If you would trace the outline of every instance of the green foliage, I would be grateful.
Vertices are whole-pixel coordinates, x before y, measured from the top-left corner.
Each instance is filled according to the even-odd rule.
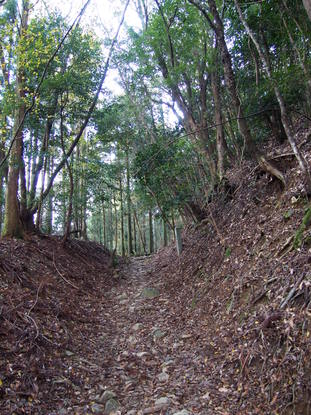
[[[308,229],[311,224],[311,207],[309,207],[306,211],[303,218],[302,222],[295,235],[293,243],[293,247],[296,249],[300,248],[301,244],[302,246],[303,240],[304,232]]]

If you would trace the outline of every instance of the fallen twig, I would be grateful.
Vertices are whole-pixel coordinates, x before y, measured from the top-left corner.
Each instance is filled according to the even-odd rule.
[[[70,285],[74,288],[78,290],[80,290],[80,288],[76,286],[76,285],[72,283],[64,277],[58,269],[55,262],[55,254],[53,250],[53,263],[56,270],[59,275],[66,283]]]
[[[283,309],[294,296],[297,290],[297,289],[304,278],[306,276],[302,275],[299,279],[294,285],[292,289],[290,291],[288,295],[285,300],[281,303],[280,308]]]

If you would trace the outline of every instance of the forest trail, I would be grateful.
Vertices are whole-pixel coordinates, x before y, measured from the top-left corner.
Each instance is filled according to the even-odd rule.
[[[204,357],[193,345],[194,336],[191,322],[185,321],[174,312],[174,306],[170,298],[169,292],[165,290],[165,281],[156,279],[153,273],[155,264],[152,257],[132,258],[123,271],[125,275],[120,284],[110,290],[105,297],[102,318],[102,347],[107,355],[105,385],[106,389],[116,394],[115,398],[120,404],[119,410],[124,414],[151,414],[155,413],[178,414],[182,415],[204,413],[197,410],[209,397],[204,374]],[[104,395],[101,400],[104,405],[113,407],[115,400],[106,402],[108,394]],[[101,413],[102,406],[95,403],[95,410]]]

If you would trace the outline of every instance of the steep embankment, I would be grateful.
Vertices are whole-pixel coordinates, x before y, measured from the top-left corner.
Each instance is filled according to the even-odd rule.
[[[261,175],[256,166],[246,163],[230,173],[231,194],[217,196],[211,205],[205,222],[184,234],[184,252],[178,260],[174,248],[167,249],[152,259],[155,270],[154,278],[165,283],[164,289],[170,296],[178,323],[173,323],[188,329],[192,335],[186,341],[190,350],[195,350],[197,361],[193,358],[185,375],[191,373],[188,390],[194,386],[189,403],[191,412],[203,414],[308,414],[311,410],[310,382],[311,284],[310,266],[311,262],[310,231],[305,233],[304,242],[298,251],[292,248],[294,235],[301,223],[307,203],[302,191],[295,161],[289,149],[285,145],[269,155],[286,176],[288,186],[286,190],[281,190],[278,184],[265,175]],[[310,164],[311,149],[310,133],[302,129],[299,135],[299,144]],[[204,382],[196,382],[204,371]]]
[[[104,248],[95,243],[76,241],[71,241],[64,246],[59,238],[33,236],[28,240],[0,240],[0,410],[1,415],[16,414],[60,414],[74,402],[79,401],[85,384],[91,385],[97,382],[96,376],[90,378],[90,372],[95,369],[87,359],[96,359],[99,353],[94,346],[100,323],[99,318],[103,296],[115,283],[112,273],[110,253]],[[69,364],[69,357],[78,354],[82,359]],[[98,367],[96,374],[102,370]],[[66,413],[73,414],[70,409]]]
[[[249,162],[230,172],[228,191],[215,196],[202,223],[185,231],[183,237],[183,253],[179,258],[173,245],[151,257],[133,259],[128,263],[120,262],[119,269],[112,270],[110,254],[97,244],[73,241],[64,247],[59,239],[34,237],[27,241],[0,241],[1,301],[0,413],[59,415],[102,413],[129,415],[166,414],[230,415],[241,414],[310,414],[310,366],[311,316],[310,306],[311,262],[310,231],[305,232],[303,245],[297,250],[292,247],[293,237],[301,222],[307,202],[303,194],[295,160],[285,144],[270,156],[286,176],[288,186],[285,190]],[[302,128],[299,135],[299,144],[309,162],[311,154],[310,134]]]

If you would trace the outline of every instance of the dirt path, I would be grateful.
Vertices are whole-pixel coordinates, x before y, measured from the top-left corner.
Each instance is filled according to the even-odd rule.
[[[152,277],[152,260],[148,258],[137,258],[132,260],[124,271],[125,278],[105,296],[102,318],[101,349],[105,355],[103,365],[105,370],[102,389],[115,393],[119,406],[116,413],[132,415],[159,413],[184,415],[201,413],[208,414],[207,410],[203,412],[199,410],[208,398],[206,380],[204,373],[205,364],[204,355],[193,348],[194,334],[192,321],[182,321],[174,312],[174,307],[165,288],[164,282]],[[93,412],[102,413],[103,407],[109,405],[114,406],[115,400],[111,398],[107,405],[107,400],[110,396],[106,393],[99,398],[93,408]]]

